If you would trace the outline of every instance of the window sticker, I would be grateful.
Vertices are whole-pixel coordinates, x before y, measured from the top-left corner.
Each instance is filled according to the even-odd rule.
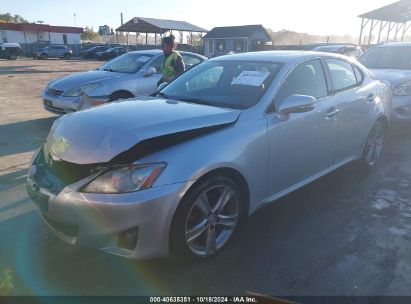
[[[141,62],[144,63],[148,61],[151,57],[146,56],[142,56],[136,59],[137,62]]]
[[[270,72],[250,71],[243,71],[240,75],[235,78],[231,83],[231,85],[235,85],[254,86],[260,86],[266,79],[270,74]]]

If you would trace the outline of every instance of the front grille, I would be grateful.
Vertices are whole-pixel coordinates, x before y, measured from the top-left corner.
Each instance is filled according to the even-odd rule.
[[[44,100],[43,103],[44,108],[49,111],[56,114],[61,115],[67,114],[66,113],[63,109],[56,107],[53,106],[51,101],[47,100]]]
[[[67,162],[62,160],[58,161],[53,160],[49,153],[43,148],[36,161],[36,165],[37,171],[33,178],[34,181],[41,187],[47,189],[56,195],[66,186],[77,182],[91,175],[97,167],[97,165],[80,165]]]
[[[50,88],[47,88],[46,93],[51,96],[56,97],[60,96],[62,95],[64,91]]]

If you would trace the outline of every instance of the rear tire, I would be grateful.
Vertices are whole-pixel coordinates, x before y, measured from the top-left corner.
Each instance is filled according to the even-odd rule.
[[[47,60],[48,59],[48,55],[44,53],[40,55],[42,56],[40,58],[43,60]]]
[[[241,191],[237,184],[230,178],[221,176],[217,176],[209,178],[194,185],[184,197],[181,202],[176,211],[172,222],[170,236],[170,249],[172,257],[182,261],[198,261],[213,257],[224,249],[240,225],[244,212],[244,199]]]
[[[383,121],[379,120],[375,122],[375,123],[371,129],[366,142],[362,155],[360,162],[362,167],[371,170],[376,167],[380,158],[382,152],[385,136],[386,127]]]
[[[17,55],[15,54],[11,54],[10,56],[10,60],[16,60],[17,59]]]

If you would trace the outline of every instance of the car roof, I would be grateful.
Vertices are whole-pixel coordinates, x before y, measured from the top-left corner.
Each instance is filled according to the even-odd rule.
[[[411,43],[409,42],[388,42],[390,43],[385,43],[380,45],[374,46],[377,48],[385,48],[400,47],[398,48],[405,47],[411,47]]]
[[[132,53],[131,54],[135,53],[138,54],[154,55],[163,54],[163,51],[160,49],[151,49],[149,50],[141,50],[129,52],[128,53],[128,54]],[[190,52],[182,51],[178,51],[178,53],[183,54],[188,54],[192,55],[206,59],[205,57],[199,54]]]
[[[273,62],[286,63],[302,61],[309,59],[323,57],[333,57],[337,58],[348,59],[345,57],[338,54],[317,52],[318,51],[263,51],[259,52],[253,52],[237,54],[227,55],[219,57],[216,57],[210,60],[236,60],[259,61],[269,61]]]

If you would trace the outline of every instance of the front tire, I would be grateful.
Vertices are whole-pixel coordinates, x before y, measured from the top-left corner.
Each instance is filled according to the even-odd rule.
[[[212,257],[221,251],[232,237],[239,226],[243,215],[244,199],[238,186],[231,178],[219,176],[221,177],[211,177],[193,186],[183,199],[176,211],[171,228],[170,239],[170,247],[172,256],[176,257],[183,260],[197,260]]]
[[[386,127],[382,120],[378,120],[373,126],[368,136],[367,141],[364,148],[361,160],[362,165],[367,168],[370,169],[374,168],[377,164],[380,158],[384,142],[385,136],[385,131]]]
[[[48,59],[48,55],[44,53],[42,54],[41,55],[41,59],[43,60],[47,60]]]
[[[64,55],[64,59],[67,60],[69,60],[71,57],[69,53],[65,53]]]

